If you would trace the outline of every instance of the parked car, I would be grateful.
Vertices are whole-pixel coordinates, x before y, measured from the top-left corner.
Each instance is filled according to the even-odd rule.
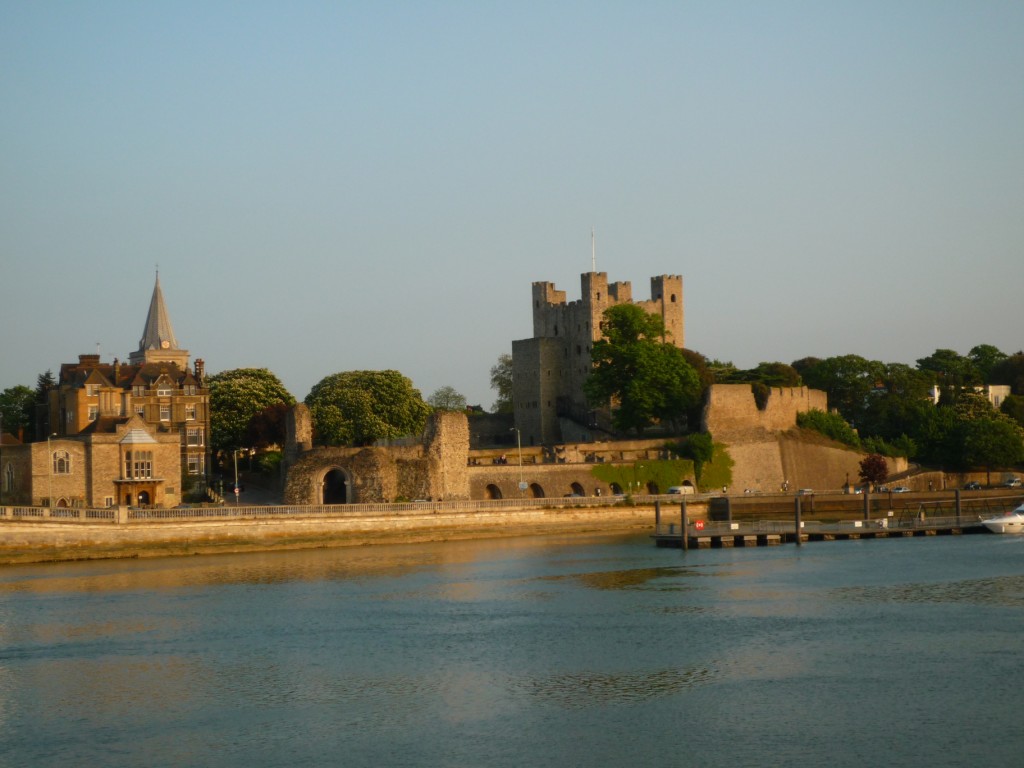
[[[981,484],[976,481],[971,481],[966,483],[963,487],[964,490],[981,490]]]
[[[1009,488],[1017,488],[1021,487],[1022,483],[1020,478],[1014,477],[1003,483],[1003,486]]]
[[[907,493],[911,491],[910,487],[902,486],[897,486],[892,489],[892,493]]]
[[[797,495],[802,496],[814,496],[814,490],[809,488],[802,488],[797,491]]]
[[[667,493],[670,495],[690,495],[695,493],[695,489],[691,486],[687,485],[688,486],[675,486],[668,488]]]

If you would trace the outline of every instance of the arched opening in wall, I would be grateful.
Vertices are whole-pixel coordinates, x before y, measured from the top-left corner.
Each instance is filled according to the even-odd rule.
[[[57,508],[68,508],[70,505],[66,498],[60,497],[62,498],[58,498],[54,506]]]
[[[576,496],[584,496],[585,494],[583,487],[580,483],[574,481],[571,485],[571,495]]]
[[[335,468],[327,472],[324,476],[321,488],[321,504],[327,505],[342,504],[349,503],[349,482],[348,477],[343,470]]]
[[[670,299],[670,303],[676,303],[677,300],[676,295],[677,294],[671,294]]]
[[[530,498],[545,498],[545,494],[544,490],[538,483],[533,483],[529,486]]]
[[[692,482],[688,480],[682,482],[682,487],[691,489],[691,494],[693,491],[694,487]]]
[[[148,491],[140,491],[137,496],[137,502],[138,506],[145,506],[151,504],[151,499],[150,495]]]
[[[655,482],[651,481],[646,484],[647,493],[653,495],[658,495],[660,492],[658,484]]]
[[[623,490],[621,486],[617,483],[614,482],[610,484],[610,490],[613,495],[623,495]]]
[[[494,484],[487,484],[485,491],[485,497],[489,500],[497,500],[503,498],[502,492],[498,486]]]

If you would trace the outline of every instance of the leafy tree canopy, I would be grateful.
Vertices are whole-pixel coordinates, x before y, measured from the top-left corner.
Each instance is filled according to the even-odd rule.
[[[920,370],[932,372],[935,376],[938,384],[944,389],[957,390],[962,387],[981,383],[981,375],[976,365],[970,358],[962,356],[952,349],[937,349],[932,355],[917,360],[917,365]]]
[[[855,354],[823,359],[803,370],[802,374],[805,385],[827,392],[829,406],[838,410],[847,421],[858,425],[868,404],[868,398],[882,380],[885,373],[885,366],[881,362],[868,360]]]
[[[990,375],[990,383],[1011,386],[1014,395],[1024,396],[1024,352],[1018,352],[995,364]]]
[[[264,368],[245,368],[224,371],[207,377],[206,382],[210,392],[211,445],[215,451],[228,451],[242,447],[256,447],[248,443],[250,426],[254,419],[271,407],[281,404],[285,406],[294,405],[295,399],[285,388],[274,374]],[[279,436],[267,435],[261,438],[269,444],[283,441],[283,429]]]
[[[982,418],[964,422],[961,429],[961,437],[963,448],[962,459],[964,467],[980,466],[989,471],[1002,467],[1009,467],[1024,460],[1024,442],[1021,430],[1017,425],[1005,420],[989,418]]]
[[[497,362],[490,370],[490,386],[497,392],[497,397],[491,408],[494,413],[513,413],[513,360],[512,355],[505,353],[500,355]]]
[[[1019,426],[1024,427],[1024,396],[1018,395],[1009,395],[1003,402],[1000,407],[1000,411],[1015,421]]]
[[[426,402],[435,410],[448,411],[465,411],[467,405],[466,398],[453,387],[448,385],[444,385],[436,390],[428,397]]]
[[[16,436],[21,432],[27,441],[30,437],[34,418],[36,399],[36,393],[29,387],[22,385],[5,389],[0,395],[0,425],[4,431]]]
[[[369,445],[379,439],[393,439],[422,432],[430,409],[410,380],[396,370],[378,371],[352,371],[333,374],[324,378],[314,386],[305,401],[310,409],[318,442],[329,445]]]
[[[661,340],[664,335],[664,324],[660,317],[646,312],[642,307],[632,304],[620,304],[609,308],[604,312],[603,338],[595,342],[592,349],[593,367],[584,385],[584,389],[592,404],[603,404],[613,401],[617,406],[613,412],[613,422],[618,430],[635,429],[639,434],[646,427],[658,421],[670,422],[681,418],[686,410],[698,403],[701,390],[698,375],[686,360],[682,350]]]
[[[981,380],[985,383],[992,383],[991,378],[993,370],[1001,363],[1007,359],[1007,355],[993,345],[982,344],[974,347],[970,350],[967,356],[979,373]]]

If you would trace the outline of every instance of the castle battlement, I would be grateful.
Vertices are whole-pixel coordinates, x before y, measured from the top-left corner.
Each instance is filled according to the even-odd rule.
[[[664,340],[681,348],[684,344],[683,280],[680,275],[660,275],[650,279],[650,299],[634,302],[632,284],[628,281],[609,282],[606,272],[582,273],[580,298],[568,302],[566,293],[547,280],[532,283],[533,338],[513,342],[513,395],[517,424],[525,444],[537,445],[561,441],[560,416],[587,423],[590,409],[583,392],[583,383],[591,370],[591,348],[602,336],[603,313],[609,308],[621,304],[634,304],[662,318],[666,331]]]

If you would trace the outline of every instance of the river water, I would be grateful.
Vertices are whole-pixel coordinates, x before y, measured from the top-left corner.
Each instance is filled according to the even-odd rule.
[[[975,536],[823,543],[751,549],[689,551],[658,549],[645,536],[531,538],[222,556],[7,567],[0,570],[0,765],[7,766],[601,766],[1017,766],[1024,758],[1024,537]]]

